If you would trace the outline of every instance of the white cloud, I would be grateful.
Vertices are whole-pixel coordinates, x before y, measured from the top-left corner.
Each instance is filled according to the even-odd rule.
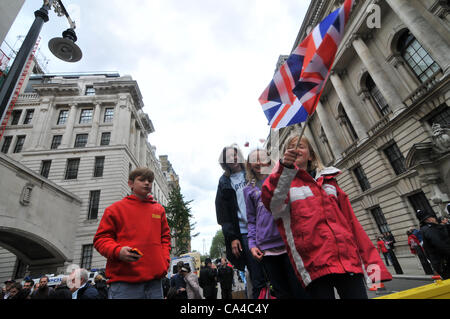
[[[185,1],[181,0],[126,0],[99,0],[95,1],[81,0],[73,3],[69,0],[64,0],[65,5],[69,7],[79,21],[77,31],[78,39],[77,43],[83,51],[83,60],[72,65],[58,60],[48,50],[47,43],[52,37],[59,36],[68,26],[66,21],[52,13],[49,21],[43,27],[41,34],[41,50],[50,61],[48,68],[50,72],[118,71],[122,75],[128,74],[137,80],[144,99],[145,109],[157,130],[149,138],[150,142],[157,147],[157,154],[167,154],[181,180],[182,191],[186,200],[192,200],[192,209],[197,225],[195,231],[202,234],[193,241],[193,248],[203,252],[203,238],[207,244],[207,251],[214,235],[219,228],[216,222],[214,201],[218,180],[222,172],[218,164],[218,156],[223,146],[236,142],[242,147],[245,142],[250,141],[250,149],[259,145],[258,139],[266,138],[269,132],[266,120],[257,99],[271,80],[279,54],[289,54],[310,1],[288,0],[279,1],[265,0],[232,0],[222,1],[200,0]],[[26,33],[34,18],[33,13],[41,1],[27,1],[7,37],[8,42],[13,44],[17,35]]]

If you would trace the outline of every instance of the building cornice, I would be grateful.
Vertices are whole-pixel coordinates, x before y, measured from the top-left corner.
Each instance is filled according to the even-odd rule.
[[[135,105],[136,109],[142,109],[144,105],[143,103],[142,96],[137,81],[131,80],[132,81],[122,80],[115,80],[111,81],[94,82],[93,86],[96,92],[96,95],[110,94],[129,93],[131,96]]]

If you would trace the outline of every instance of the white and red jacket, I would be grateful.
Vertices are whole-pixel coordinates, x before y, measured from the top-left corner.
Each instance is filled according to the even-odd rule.
[[[288,168],[278,163],[271,174],[266,180],[262,189],[262,200],[267,209],[272,212],[287,249],[292,264],[297,276],[305,287],[317,278],[330,274],[361,273],[365,270],[373,282],[392,280],[391,275],[382,261],[379,254],[357,219],[350,204],[347,194],[338,187],[335,177],[342,172],[334,167],[328,167],[317,173],[316,178],[312,178],[305,170]]]

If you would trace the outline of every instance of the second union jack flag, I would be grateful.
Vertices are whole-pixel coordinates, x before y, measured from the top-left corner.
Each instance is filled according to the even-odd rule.
[[[272,81],[262,94],[259,99],[271,128],[281,128],[306,121],[307,117],[314,112],[328,77],[336,55],[338,47],[344,35],[344,28],[349,19],[350,13],[355,0],[346,0],[342,6],[331,13],[322,21],[313,30],[291,54],[286,61],[275,74]]]

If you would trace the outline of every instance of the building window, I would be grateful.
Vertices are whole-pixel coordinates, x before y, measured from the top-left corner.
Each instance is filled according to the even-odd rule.
[[[370,184],[360,164],[353,169],[353,171],[359,183],[362,190],[363,191],[365,191],[371,188]]]
[[[428,122],[430,125],[431,126],[434,124],[440,124],[441,127],[449,127],[450,129],[450,107],[449,107],[444,104],[444,109],[437,114],[432,117],[432,118],[428,120]]]
[[[411,33],[408,31],[399,39],[398,50],[402,56],[409,66],[413,71],[417,77],[422,83],[427,81],[433,75],[440,70],[439,66]]]
[[[86,86],[85,95],[88,96],[95,95],[96,92],[94,87],[92,86]]]
[[[86,146],[88,139],[88,134],[77,134],[75,140],[74,148],[81,148]]]
[[[405,164],[405,159],[403,156],[396,143],[393,143],[392,145],[384,149],[384,152],[388,159],[395,172],[396,176],[401,174],[407,170]]]
[[[66,180],[73,179],[77,179],[78,172],[80,160],[79,158],[75,159],[68,159],[67,161],[67,165],[66,169],[65,178]]]
[[[370,210],[370,211],[372,215],[375,220],[379,230],[382,234],[391,232],[387,222],[385,218],[384,214],[379,206],[378,206],[374,208]]]
[[[42,160],[40,175],[46,178],[48,178],[52,161],[50,160],[44,160],[43,162]]]
[[[68,118],[69,112],[68,110],[61,110],[58,117],[57,124],[57,125],[61,125],[66,124]]]
[[[96,219],[97,219],[98,215],[99,204],[100,196],[100,190],[96,190],[94,191],[90,191],[89,203],[88,218],[89,220]]]
[[[91,269],[93,253],[93,245],[91,244],[87,245],[83,245],[82,248],[81,260],[80,267],[86,269],[86,270],[90,270]]]
[[[106,146],[110,144],[111,133],[109,132],[103,132],[101,136],[101,141],[100,145],[102,146]]]
[[[6,136],[5,135],[4,140],[1,150],[2,153],[7,154],[9,150],[9,148],[12,142],[13,136]]]
[[[103,176],[103,172],[104,168],[105,157],[104,156],[102,157],[95,157],[94,172],[94,177],[101,177]]]
[[[51,145],[51,149],[57,149],[61,143],[62,139],[62,135],[57,135],[53,136],[53,137]]]
[[[83,109],[81,112],[80,120],[79,122],[80,124],[91,123],[92,121],[93,114],[93,110],[91,109]]]
[[[114,109],[112,108],[107,108],[106,107],[104,116],[104,120],[105,124],[107,122],[111,122],[113,121],[114,113]]]
[[[17,139],[16,145],[14,151],[14,153],[18,153],[22,152],[23,147],[25,140],[25,136],[18,136]]]
[[[22,110],[16,110],[12,112],[12,118],[10,126],[11,125],[17,125],[19,122],[21,116]]]
[[[366,79],[366,86],[373,100],[383,116],[387,115],[390,111],[389,106],[378,88],[374,82],[370,75],[368,75]]]
[[[413,195],[407,197],[412,206],[414,210],[414,214],[417,210],[421,210],[425,212],[433,212],[433,210],[427,199],[425,195],[422,191],[421,191]]]
[[[25,118],[23,124],[31,124],[32,119],[34,114],[34,109],[30,109],[32,110],[27,110],[25,116]]]

